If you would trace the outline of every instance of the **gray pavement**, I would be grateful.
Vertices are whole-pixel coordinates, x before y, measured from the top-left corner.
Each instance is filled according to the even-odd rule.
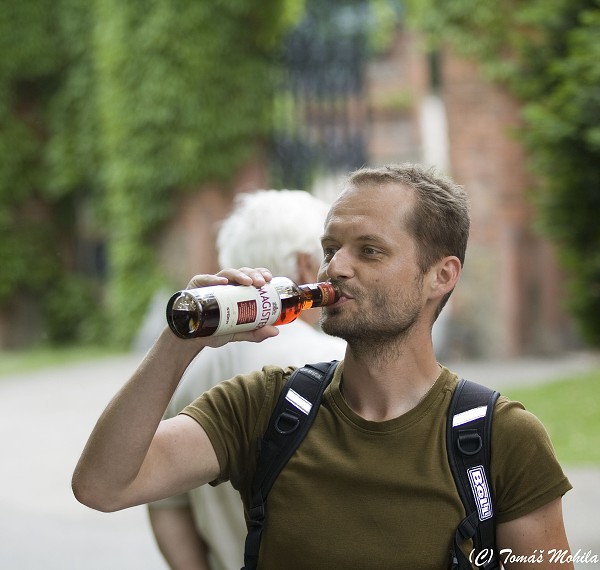
[[[80,364],[75,364],[0,379],[0,447],[3,459],[0,463],[0,570],[168,570],[154,543],[144,508],[138,507],[111,514],[97,513],[77,503],[70,490],[70,478],[79,454],[99,414],[139,361],[139,355],[128,355]],[[554,360],[525,360],[506,362],[454,362],[449,366],[466,377],[502,388],[509,385],[531,383],[560,377],[566,373],[585,370],[600,363],[596,357],[581,353]],[[600,558],[600,469],[566,468],[575,489],[566,495],[563,505],[572,551],[591,552]],[[580,563],[575,568],[600,567],[600,563]]]

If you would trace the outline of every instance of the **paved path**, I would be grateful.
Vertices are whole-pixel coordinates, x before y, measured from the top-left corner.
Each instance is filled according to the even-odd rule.
[[[78,504],[70,492],[70,478],[76,461],[98,415],[136,365],[140,357],[132,355],[67,366],[0,379],[0,448],[2,455],[0,466],[0,570],[168,570],[153,541],[143,506],[111,514],[97,513]],[[565,515],[573,550],[591,551],[600,557],[600,470],[568,469],[568,474],[576,488],[565,497]],[[533,382],[566,372],[583,370],[599,362],[589,357],[577,356],[553,362],[531,360],[511,363],[455,363],[452,367],[465,376],[481,381],[487,380],[500,387],[514,383]],[[576,565],[577,569],[600,568],[599,563]]]

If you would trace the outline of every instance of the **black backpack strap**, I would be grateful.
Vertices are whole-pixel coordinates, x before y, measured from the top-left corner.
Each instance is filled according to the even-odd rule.
[[[491,427],[494,407],[499,396],[498,392],[473,382],[461,380],[453,395],[448,414],[447,425],[447,448],[449,463],[467,516],[461,522],[455,534],[451,556],[451,570],[471,569],[472,565],[460,549],[460,543],[472,537],[474,550],[472,561],[485,570],[491,570],[499,568],[495,544],[495,523],[490,474]]]
[[[248,532],[245,543],[244,564],[243,570],[254,570],[257,566],[260,543],[265,521],[265,501],[272,486],[281,471],[302,441],[310,428],[318,411],[324,390],[331,381],[338,361],[306,365],[294,371],[280,395],[270,419],[265,433],[259,443],[259,451],[252,489],[252,500],[249,511]]]

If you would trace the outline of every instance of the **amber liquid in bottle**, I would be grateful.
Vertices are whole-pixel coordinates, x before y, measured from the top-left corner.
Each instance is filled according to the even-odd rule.
[[[214,295],[207,294],[205,298],[199,298],[188,295],[178,294],[177,298],[173,300],[175,302],[169,304],[167,311],[167,321],[172,331],[178,336],[182,338],[190,338],[202,336],[209,336],[215,333],[219,324],[220,316],[220,309],[217,301]]]
[[[280,291],[280,297],[282,306],[280,315],[274,325],[286,324],[295,320],[303,310],[326,306],[334,303],[339,297],[336,289],[329,283],[315,283],[317,284],[295,285],[295,290],[291,293]]]
[[[296,319],[303,310],[315,307],[321,307],[335,303],[339,296],[337,289],[330,283],[319,283],[303,285],[297,285],[287,278],[276,277],[267,285],[260,289],[245,286],[225,285],[179,291],[172,296],[167,305],[167,321],[172,331],[181,338],[190,338],[239,332],[257,329],[267,324],[280,325],[289,323]]]

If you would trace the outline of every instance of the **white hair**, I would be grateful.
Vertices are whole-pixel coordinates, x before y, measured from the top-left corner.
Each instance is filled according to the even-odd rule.
[[[294,190],[259,190],[255,192],[236,195],[234,211],[220,226],[216,242],[220,267],[266,267],[275,275],[287,276],[294,280],[298,279],[296,258],[299,253],[309,254],[317,264],[322,258],[320,239],[323,232],[325,220],[329,208],[327,204],[304,191]]]

